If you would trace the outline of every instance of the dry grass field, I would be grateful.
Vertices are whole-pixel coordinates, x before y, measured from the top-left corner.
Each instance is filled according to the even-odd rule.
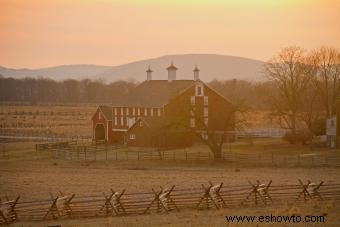
[[[91,130],[92,125],[91,118],[95,111],[96,106],[71,106],[41,105],[37,106],[25,105],[0,105],[0,134],[8,135],[39,136],[91,136],[92,131]],[[267,117],[267,111],[252,111],[247,115],[250,119],[248,123],[249,127],[254,128],[258,127],[263,128],[269,127],[270,128],[275,126],[275,123]]]
[[[323,181],[327,184],[339,182],[340,168],[301,168],[291,167],[283,168],[250,166],[246,163],[183,162],[163,161],[83,161],[63,160],[53,158],[50,153],[42,151],[36,152],[32,143],[7,144],[8,153],[0,159],[0,191],[2,197],[7,196],[11,198],[21,194],[21,200],[49,199],[49,193],[57,194],[59,190],[67,194],[75,192],[77,196],[86,195],[101,195],[108,192],[112,188],[118,191],[124,189],[130,192],[145,192],[161,186],[175,185],[179,188],[196,188],[210,180],[215,183],[224,182],[225,185],[246,185],[248,180],[254,181],[258,179],[265,182],[273,179],[273,184],[297,184],[297,179],[308,180],[315,182]],[[337,226],[340,220],[338,216],[339,206],[333,202],[317,205],[306,205],[306,207],[282,206],[277,207],[242,208],[205,211],[186,210],[179,212],[173,212],[168,215],[163,214],[137,215],[122,217],[47,221],[39,222],[20,222],[16,224],[36,226],[43,226],[61,224],[65,226],[193,226],[244,226],[236,223],[228,224],[225,219],[225,215],[257,215],[280,214],[311,214],[316,215],[327,214],[326,223],[314,226]],[[263,147],[264,141],[258,143],[255,141],[251,147],[254,151],[259,152]],[[272,147],[273,151],[278,146],[280,152],[284,152],[285,145],[276,141]],[[244,145],[234,148],[244,152],[251,146]],[[268,224],[258,226],[286,226],[288,225]],[[302,149],[299,145],[290,150]],[[270,150],[270,146],[266,143],[265,147]],[[246,224],[245,226],[257,226],[250,224]],[[295,224],[290,226],[305,226]]]
[[[141,161],[133,160],[123,161],[103,160],[91,161],[56,159],[50,152],[42,151],[35,151],[33,142],[0,144],[0,198],[13,198],[19,195],[23,201],[50,198],[50,193],[57,194],[60,190],[66,194],[74,193],[78,196],[87,195],[101,195],[108,192],[112,188],[117,191],[125,189],[129,192],[146,192],[156,188],[174,185],[178,188],[197,188],[209,181],[216,183],[224,182],[224,185],[248,185],[248,180],[253,181],[259,180],[266,182],[273,179],[273,184],[279,185],[286,184],[298,184],[297,179],[308,180],[315,182],[323,181],[327,184],[340,183],[340,167],[312,167],[304,168],[293,166],[282,166],[278,167],[270,166],[252,165],[240,162],[230,162],[214,163],[210,161],[199,161],[195,162],[185,161]],[[137,215],[122,217],[62,220],[35,222],[17,222],[12,226],[47,226],[51,225],[74,226],[217,226],[306,226],[297,224],[287,225],[279,225],[274,223],[262,225],[227,223],[224,215],[257,215],[280,214],[311,214],[316,215],[327,214],[326,223],[307,226],[337,226],[340,221],[338,216],[339,206],[333,202],[328,202],[320,205],[307,205],[305,207],[283,206],[251,208],[239,208],[204,211],[186,210],[167,214]],[[24,133],[34,131],[43,133],[47,130],[56,135],[64,134],[71,135],[90,135],[91,129],[91,117],[96,107],[34,106],[1,106],[0,115],[0,123],[2,130],[16,130]],[[340,152],[319,147],[310,148],[305,146],[288,144],[279,139],[247,140],[235,143],[225,148],[237,153],[269,154],[274,153],[278,155],[311,154],[339,154]],[[187,152],[208,152],[207,147],[200,145],[189,148]],[[259,125],[262,118],[258,112],[252,125]]]
[[[44,105],[38,106],[12,105],[0,105],[0,129],[3,134],[12,134],[28,136],[34,135],[55,136],[66,135],[70,136],[74,135],[81,136],[91,136],[91,118],[97,106],[66,106]]]

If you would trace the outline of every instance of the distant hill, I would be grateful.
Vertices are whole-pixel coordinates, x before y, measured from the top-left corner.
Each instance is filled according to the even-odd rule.
[[[201,71],[200,78],[205,81],[209,81],[214,79],[225,80],[236,78],[253,81],[259,81],[264,79],[262,72],[263,62],[261,61],[240,57],[208,54],[188,54],[184,55],[169,55],[156,58],[143,60],[117,66],[78,65],[68,65],[37,69],[13,69],[5,68],[0,66],[0,74],[6,77],[20,78],[29,77],[39,77],[50,78],[55,80],[76,79],[103,79],[107,82],[118,80],[133,80],[142,81],[146,79],[145,71],[149,64],[153,72],[153,79],[167,79],[167,73],[166,68],[172,60],[178,69],[177,76],[178,79],[193,79],[193,74],[192,70],[196,64]]]

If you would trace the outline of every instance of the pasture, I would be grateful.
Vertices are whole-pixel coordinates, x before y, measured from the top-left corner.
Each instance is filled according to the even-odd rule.
[[[53,141],[27,141],[21,139],[15,142],[8,141],[0,144],[0,198],[4,201],[15,198],[20,194],[20,201],[51,201],[51,195],[57,195],[61,192],[67,195],[74,194],[78,197],[97,196],[104,200],[103,193],[108,195],[111,189],[120,192],[125,189],[127,193],[153,193],[152,189],[157,190],[174,185],[176,189],[200,189],[210,181],[216,184],[223,182],[224,189],[240,186],[251,189],[248,181],[272,182],[274,188],[284,185],[299,185],[298,179],[318,183],[323,181],[326,187],[339,184],[339,167],[340,151],[327,149],[321,146],[313,146],[291,145],[279,139],[244,139],[231,144],[226,144],[224,148],[225,160],[217,163],[207,158],[210,154],[208,149],[203,143],[197,143],[191,148],[159,153],[148,150],[138,150],[122,147],[115,149],[104,150],[98,147],[94,151],[87,141],[80,141],[68,149],[36,150],[36,143],[45,143]],[[183,209],[179,212],[160,213],[154,212],[144,215],[101,216],[89,218],[55,219],[49,218],[43,221],[20,220],[14,224],[40,226],[61,224],[63,226],[176,226],[228,226],[225,215],[243,215],[298,214],[326,215],[326,226],[336,226],[340,221],[338,216],[339,208],[338,204],[339,189],[334,190],[336,196],[319,203],[306,203],[298,205],[282,202],[267,206],[239,206],[243,197],[232,206],[219,209],[212,208],[203,210]],[[90,119],[95,107],[59,107],[47,106],[43,107],[21,106],[1,106],[1,131],[3,135],[40,136],[49,130],[48,136],[55,137],[80,135],[85,136],[91,135],[91,123]],[[299,188],[288,197],[290,202],[298,196]],[[234,223],[229,226],[244,226],[238,223]],[[85,157],[83,148],[88,146],[87,151]],[[255,125],[260,124],[261,118],[257,117],[258,121]],[[269,222],[266,226],[274,226]],[[255,226],[250,223],[245,226]]]

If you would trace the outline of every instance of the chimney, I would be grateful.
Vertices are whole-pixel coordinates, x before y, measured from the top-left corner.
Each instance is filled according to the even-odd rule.
[[[199,71],[200,71],[197,66],[198,65],[196,65],[193,71],[194,73],[194,80],[197,81],[199,80]]]
[[[168,81],[170,82],[174,80],[176,80],[176,75],[177,67],[174,66],[172,61],[171,60],[171,65],[167,68],[168,72]]]
[[[147,81],[151,81],[152,79],[152,72],[154,72],[150,69],[150,65],[149,64],[147,71],[146,69],[147,75]]]

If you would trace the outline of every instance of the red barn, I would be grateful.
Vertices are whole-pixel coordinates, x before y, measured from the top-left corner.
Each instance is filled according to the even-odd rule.
[[[172,63],[168,68],[168,80],[152,80],[152,72],[149,67],[147,71],[147,80],[137,86],[129,96],[124,103],[114,103],[113,106],[99,106],[92,118],[93,124],[93,140],[104,140],[109,143],[122,142],[129,146],[138,147],[155,147],[170,148],[191,146],[193,135],[197,133],[203,134],[207,132],[221,133],[234,130],[234,105],[204,83],[199,78],[199,70],[195,67],[193,80],[176,80],[176,73],[177,69]]]

